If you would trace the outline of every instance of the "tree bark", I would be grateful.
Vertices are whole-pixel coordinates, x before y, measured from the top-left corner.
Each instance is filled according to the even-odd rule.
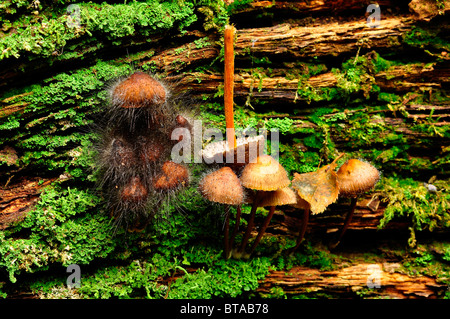
[[[287,296],[300,294],[313,296],[328,295],[329,298],[346,298],[352,298],[362,294],[367,297],[372,298],[410,299],[423,298],[438,298],[441,292],[446,289],[447,284],[437,283],[435,279],[427,276],[421,276],[413,277],[396,271],[400,268],[399,264],[392,262],[385,262],[369,263],[363,261],[350,265],[340,265],[338,270],[322,271],[300,266],[296,266],[289,270],[275,271],[271,271],[260,285],[257,290],[260,294],[273,294],[273,287],[281,288]]]
[[[49,179],[47,178],[31,177],[33,178],[21,178],[17,181],[13,183],[8,183],[2,187],[0,187],[0,230],[3,230],[15,224],[23,219],[28,211],[32,209],[38,200],[41,191],[52,182],[56,180],[56,178]]]

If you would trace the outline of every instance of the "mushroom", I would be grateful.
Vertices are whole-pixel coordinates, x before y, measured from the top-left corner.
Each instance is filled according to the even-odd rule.
[[[290,183],[287,173],[283,166],[270,155],[261,155],[256,159],[256,163],[250,163],[245,166],[241,174],[240,179],[243,186],[256,191],[254,197],[247,228],[239,250],[238,249],[237,256],[240,256],[244,251],[254,224],[254,220],[257,208],[260,207],[265,195],[267,191],[275,191],[279,189],[287,187]]]
[[[368,163],[368,162],[356,159],[349,159],[337,170],[337,180],[339,188],[339,195],[351,199],[350,209],[345,219],[344,224],[336,240],[329,245],[331,249],[335,248],[340,242],[350,223],[356,207],[357,199],[359,195],[372,189],[376,185],[380,178],[380,172],[375,167]]]
[[[154,189],[158,191],[169,191],[174,190],[178,188],[186,186],[189,182],[189,172],[187,168],[180,164],[176,163],[172,161],[165,161],[161,168],[162,172],[158,175],[157,175],[153,184]]]
[[[285,187],[274,191],[262,192],[262,199],[260,203],[260,207],[270,207],[269,212],[265,219],[255,240],[250,250],[249,257],[253,252],[259,243],[274,214],[276,206],[291,205],[297,203],[297,196],[295,192],[289,187]]]
[[[297,240],[296,246],[292,249],[291,253],[294,253],[303,240],[310,214],[316,214],[323,213],[330,204],[337,200],[339,191],[337,180],[337,175],[334,170],[337,165],[337,161],[345,154],[342,154],[334,159],[332,163],[321,167],[317,171],[300,174],[294,172],[294,177],[292,181],[292,188],[297,191],[298,199],[296,204],[291,206],[302,209],[304,210],[302,224]]]
[[[240,217],[240,206],[244,203],[245,193],[240,180],[230,167],[223,167],[208,174],[200,181],[198,189],[202,196],[209,201],[218,203],[225,204],[225,212],[226,216],[224,240],[225,244],[225,256],[228,260],[230,256],[229,229],[229,212],[230,206],[237,206],[238,210],[238,214]],[[235,230],[238,228],[238,222],[235,226]]]
[[[126,78],[119,81],[110,88],[109,95],[110,100],[109,121],[108,125],[126,124],[130,131],[135,131],[135,126],[142,126],[148,128],[153,127],[156,125],[161,126],[167,118],[168,108],[167,101],[169,97],[169,92],[162,83],[148,74],[141,72],[135,72]]]
[[[143,72],[135,72],[127,78],[119,83],[113,88],[111,96],[113,103],[123,108],[139,108],[150,105],[158,105],[164,103],[166,100],[166,89],[161,84],[161,83],[149,75]]]
[[[228,142],[224,141],[214,142],[207,145],[202,151],[203,158],[208,162],[215,162],[219,163],[224,162],[228,165],[234,168],[239,168],[251,162],[254,162],[259,155],[263,153],[265,139],[264,135],[255,135],[257,136],[240,137],[236,139],[236,147],[230,149]]]

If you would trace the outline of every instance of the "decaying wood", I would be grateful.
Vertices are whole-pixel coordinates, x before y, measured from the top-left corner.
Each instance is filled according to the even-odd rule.
[[[258,77],[249,73],[245,70],[237,70],[235,77],[235,96],[240,97],[245,97],[250,95],[256,98],[265,99],[274,99],[292,102],[303,99],[298,96],[299,82],[305,86],[309,86],[316,89],[325,87],[332,88],[338,84],[337,76],[332,72],[328,72],[311,77],[302,83],[303,79],[287,79],[286,77],[273,75]],[[435,68],[431,66],[425,67],[425,64],[418,64],[414,66],[409,65],[392,67],[387,71],[375,75],[375,84],[379,86],[383,89],[395,93],[403,93],[409,91],[413,88],[423,88],[425,89],[440,88],[444,85],[450,83],[450,69],[444,66]],[[180,80],[178,84],[181,89],[189,88],[194,95],[207,94],[212,94],[216,92],[218,86],[223,85],[223,76],[219,74],[207,74],[196,72],[182,77],[173,77]]]
[[[404,33],[410,31],[414,23],[409,17],[393,17],[384,19],[378,28],[368,28],[365,16],[362,20],[346,22],[332,22],[323,24],[320,20],[307,26],[295,26],[287,23],[265,28],[242,29],[237,31],[236,51],[237,55],[248,53],[266,55],[287,55],[297,58],[328,56],[336,56],[347,53],[355,53],[359,47],[370,48],[387,48],[394,49],[401,45],[399,39]]]
[[[446,289],[447,285],[441,283],[437,283],[434,278],[423,276],[412,277],[395,271],[400,268],[400,264],[387,262],[383,263],[372,263],[362,262],[355,265],[343,266],[337,270],[325,271],[299,266],[294,267],[288,271],[284,270],[280,271],[271,271],[257,289],[258,293],[273,293],[273,287],[277,287],[282,288],[287,295],[298,294],[308,294],[323,293],[323,294],[355,297],[358,291],[366,290],[366,294],[373,297],[400,298],[434,298],[438,297],[438,293]]]
[[[13,183],[7,183],[7,185],[0,187],[0,230],[6,229],[13,224],[23,219],[28,211],[33,208],[39,198],[39,195],[43,189],[57,178],[50,179],[35,177],[30,178],[21,178],[17,181]]]
[[[250,7],[242,10],[241,13],[248,12],[252,12],[256,9],[285,10],[291,10],[297,12],[313,13],[324,12],[337,12],[353,10],[361,10],[364,12],[369,4],[373,3],[373,1],[367,0],[360,1],[360,0],[337,1],[333,0],[294,1],[296,0],[288,1],[257,1],[250,2]],[[381,6],[392,7],[397,4],[392,1],[376,1]]]

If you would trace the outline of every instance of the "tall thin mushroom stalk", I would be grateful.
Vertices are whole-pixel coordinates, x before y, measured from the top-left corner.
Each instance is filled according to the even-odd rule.
[[[236,30],[234,26],[226,25],[224,33],[224,101],[225,114],[226,128],[226,137],[229,149],[234,149],[236,146],[236,139],[234,123],[234,103],[233,99],[234,91],[234,35]]]
[[[291,206],[298,208],[303,210],[303,214],[302,221],[298,236],[297,235],[296,245],[291,251],[291,253],[295,252],[299,247],[303,241],[306,232],[310,214],[310,204],[301,198],[300,198],[297,193],[297,202]]]

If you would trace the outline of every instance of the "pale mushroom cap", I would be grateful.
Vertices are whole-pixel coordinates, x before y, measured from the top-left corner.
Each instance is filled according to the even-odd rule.
[[[243,186],[255,190],[272,191],[289,186],[290,182],[286,171],[281,164],[269,155],[262,155],[257,158],[256,163],[250,163],[245,166],[242,172],[240,179]]]
[[[339,194],[345,197],[349,197],[359,195],[357,194],[363,193],[372,189],[380,179],[380,172],[373,166],[367,162],[356,159],[350,159],[341,166],[337,172],[337,180],[339,188]]]
[[[266,191],[261,195],[262,199],[260,203],[261,208],[262,207],[269,206],[274,206],[291,205],[297,203],[297,198],[296,194],[291,188],[287,187],[273,191]]]
[[[223,167],[207,175],[201,180],[198,188],[203,197],[213,202],[231,205],[240,205],[244,203],[244,190],[238,177],[229,167]]]
[[[252,162],[254,162],[258,155],[263,153],[265,139],[263,135],[258,135],[256,136],[242,137],[236,139],[236,147],[232,149],[229,149],[227,141],[214,142],[207,145],[202,151],[202,155],[206,162],[211,162],[222,163],[223,161],[228,164],[246,164]]]

